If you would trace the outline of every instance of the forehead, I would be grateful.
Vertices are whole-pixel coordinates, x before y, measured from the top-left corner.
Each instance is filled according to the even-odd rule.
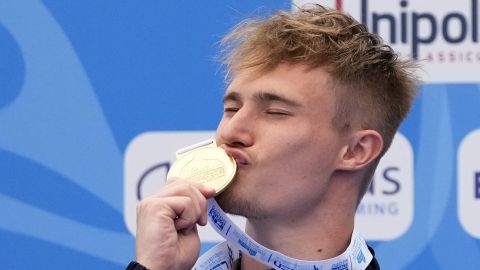
[[[258,94],[259,92],[266,93],[288,98],[303,105],[318,105],[319,102],[333,105],[334,97],[333,89],[334,87],[333,80],[330,74],[322,67],[316,68],[310,68],[305,65],[297,64],[280,64],[275,68],[267,72],[261,72],[257,69],[251,68],[239,71],[233,79],[226,92],[226,96],[234,94],[241,99],[248,99]]]

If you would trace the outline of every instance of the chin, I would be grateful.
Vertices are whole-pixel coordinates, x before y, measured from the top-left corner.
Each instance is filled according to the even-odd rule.
[[[243,194],[232,186],[228,188],[223,192],[216,197],[216,199],[221,208],[227,213],[234,215],[242,216],[246,218],[259,219],[263,218],[267,216],[265,212],[260,206],[261,206],[257,198],[253,198],[244,194]]]
[[[231,186],[224,191],[220,194],[215,197],[215,198],[222,209],[227,213],[237,215],[244,215],[242,209],[245,209],[246,200],[244,199],[239,199],[243,196],[238,196]]]

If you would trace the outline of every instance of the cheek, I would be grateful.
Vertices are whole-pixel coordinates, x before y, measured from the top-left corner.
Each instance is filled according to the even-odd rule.
[[[276,178],[280,178],[284,181],[290,181],[299,178],[308,178],[312,173],[316,172],[320,164],[318,164],[320,158],[317,152],[311,147],[312,145],[307,142],[292,141],[284,141],[281,145],[277,145],[269,151],[262,151],[264,155],[262,165],[266,165],[269,164],[270,166],[263,168],[269,173]],[[286,180],[282,178],[288,178]]]
[[[277,154],[277,158],[281,163],[278,169],[279,172],[287,174],[291,177],[295,177],[297,179],[303,179],[308,182],[315,178],[325,178],[332,172],[336,158],[336,154],[335,141],[326,140],[324,141],[320,138],[309,135],[301,138],[297,137],[298,140],[292,140],[288,142],[285,142],[285,151]]]

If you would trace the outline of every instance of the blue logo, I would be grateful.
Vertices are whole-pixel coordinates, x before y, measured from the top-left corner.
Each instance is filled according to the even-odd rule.
[[[164,172],[165,178],[166,180],[167,173],[170,169],[171,165],[170,162],[166,161],[168,162],[164,162],[156,164],[146,170],[140,177],[137,183],[136,192],[137,198],[140,202],[143,198],[141,191],[145,181],[149,176],[159,172],[163,170]]]
[[[211,219],[218,229],[223,230],[224,227],[226,223],[225,219],[223,218],[215,207],[212,207],[208,214],[211,218]]]
[[[339,262],[332,265],[331,270],[348,270],[348,259],[346,259],[344,260]]]
[[[362,251],[361,249],[357,255],[356,260],[357,258],[357,263],[366,262],[366,260],[365,256]]]
[[[233,256],[233,252],[230,246],[227,244],[228,252],[229,259],[230,265],[233,265],[234,258]]]
[[[381,194],[389,196],[398,194],[401,190],[401,186],[400,179],[396,178],[394,175],[399,173],[400,169],[399,167],[386,167],[382,174],[383,178],[374,178],[368,188],[367,192],[372,195],[377,194]],[[382,189],[381,190],[377,188],[376,184],[381,181],[389,184],[383,184],[384,188]]]
[[[374,32],[378,32],[380,25],[384,23],[389,24],[390,30],[389,40],[386,41],[393,44],[401,43],[406,44],[411,43],[411,56],[417,59],[420,45],[426,44],[430,44],[436,41],[438,37],[442,38],[444,42],[452,44],[457,44],[466,40],[468,35],[472,43],[478,43],[478,0],[471,0],[470,10],[470,14],[465,14],[455,11],[447,13],[443,18],[439,18],[435,14],[428,12],[416,12],[408,9],[408,1],[403,0],[399,1],[400,9],[400,14],[370,12],[368,9],[368,0],[361,0],[361,22],[369,27]],[[420,31],[420,25],[428,25],[428,27],[421,27],[429,30],[428,32],[424,31]],[[400,41],[397,40],[397,30],[400,29]]]
[[[247,250],[250,255],[251,256],[255,256],[257,252],[254,248],[250,246],[246,243],[240,239],[239,238],[238,243]]]
[[[220,269],[224,269],[223,266],[224,264],[228,269],[228,265],[226,261],[223,261],[219,263],[210,268],[209,269],[209,270]]]
[[[475,175],[475,199],[480,199],[480,172],[476,172]]]
[[[289,263],[282,260],[283,261],[280,261],[274,260],[273,264],[278,268],[282,270],[293,270],[297,269],[297,265],[295,264]]]

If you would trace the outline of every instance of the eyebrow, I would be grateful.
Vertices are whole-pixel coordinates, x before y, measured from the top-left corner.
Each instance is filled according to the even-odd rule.
[[[239,93],[235,92],[230,92],[223,97],[223,102],[225,103],[229,101],[240,101],[241,99]]]
[[[254,99],[258,100],[260,103],[264,103],[279,102],[292,107],[299,107],[300,105],[299,103],[291,99],[284,96],[280,95],[267,91],[261,91],[257,93],[256,93],[254,97]]]
[[[300,107],[301,105],[297,102],[281,95],[275,94],[269,91],[261,91],[257,93],[256,93],[253,98],[258,102],[260,103],[264,103],[279,102],[289,106],[296,107]],[[224,96],[223,101],[224,103],[230,101],[236,102],[241,101],[241,97],[239,93],[237,92],[230,92]]]

